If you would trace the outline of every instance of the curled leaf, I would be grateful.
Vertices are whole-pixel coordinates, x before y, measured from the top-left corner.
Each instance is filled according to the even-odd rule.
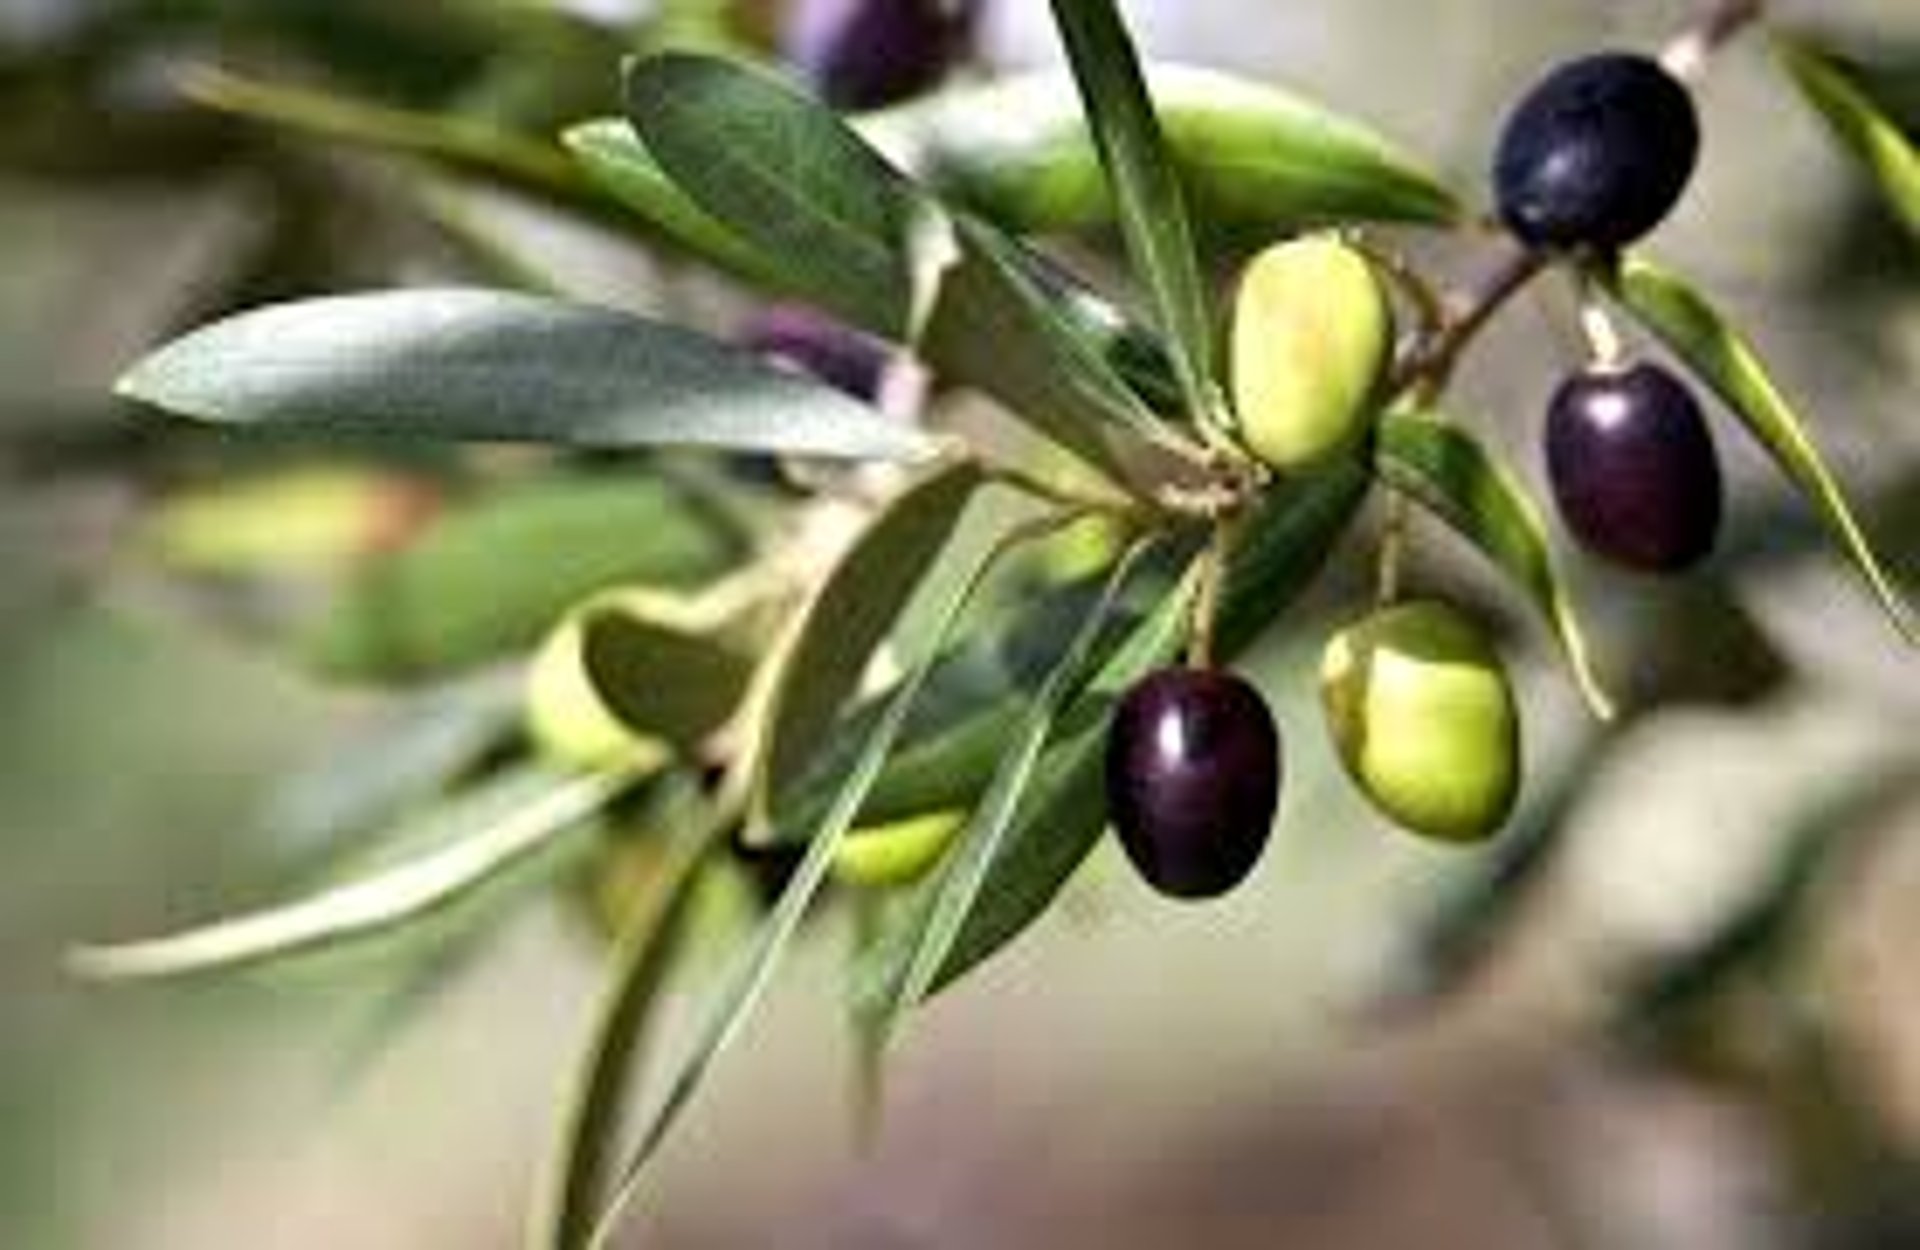
[[[1379,424],[1374,461],[1377,474],[1443,519],[1509,576],[1546,619],[1558,640],[1579,688],[1595,716],[1610,720],[1614,706],[1593,672],[1584,635],[1570,595],[1553,558],[1540,512],[1516,477],[1503,467],[1464,429],[1430,415],[1401,410],[1388,413]]]
[[[1660,339],[1725,402],[1789,480],[1817,509],[1825,525],[1879,600],[1893,624],[1909,643],[1920,645],[1920,621],[1875,554],[1841,488],[1808,433],[1803,420],[1780,391],[1754,348],[1703,295],[1677,274],[1644,257],[1626,257],[1609,278],[1614,295],[1631,314]]]

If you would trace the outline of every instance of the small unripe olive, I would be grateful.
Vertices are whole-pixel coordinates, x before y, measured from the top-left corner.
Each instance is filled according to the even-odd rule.
[[[1422,600],[1380,611],[1334,636],[1324,652],[1321,673],[1322,700],[1330,734],[1346,771],[1379,810],[1412,832],[1450,841],[1474,841],[1489,836],[1505,822],[1516,798],[1520,773],[1519,721],[1511,687],[1497,652],[1479,625],[1449,604]]]
[[[592,770],[631,764],[642,767],[663,762],[672,752],[663,739],[635,733],[604,704],[585,666],[582,614],[570,613],[550,633],[527,670],[524,725],[535,748],[543,757],[564,766]]]
[[[936,865],[967,818],[966,811],[955,809],[927,813],[896,822],[852,830],[838,848],[832,868],[833,877],[843,885],[865,889],[885,889],[909,884],[921,878]]]
[[[1350,446],[1363,432],[1393,348],[1393,319],[1389,300],[1371,264],[1354,249],[1333,236],[1312,236],[1274,245],[1255,257],[1242,276],[1232,316],[1232,396],[1242,439],[1255,456],[1276,469],[1292,470],[1317,462]]]

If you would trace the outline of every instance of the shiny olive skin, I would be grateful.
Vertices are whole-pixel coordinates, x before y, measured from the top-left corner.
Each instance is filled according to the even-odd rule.
[[[1715,446],[1704,414],[1688,388],[1667,369],[1644,362],[1625,369],[1592,369],[1575,374],[1560,385],[1549,405],[1544,438],[1548,475],[1563,523],[1585,548],[1606,559],[1641,572],[1668,573],[1690,568],[1705,559],[1714,547],[1723,508],[1723,483]]]
[[[1278,728],[1262,694],[1245,680],[1213,669],[1163,669],[1132,686],[1115,710],[1107,744],[1106,781],[1109,816],[1129,858],[1145,880],[1161,893],[1196,900],[1224,894],[1246,878],[1262,854],[1277,810],[1282,771],[1282,750]]]
[[[1522,99],[1508,117],[1494,157],[1494,186],[1500,216],[1519,239],[1535,247],[1613,249],[1644,236],[1668,215],[1686,188],[1697,161],[1700,139],[1697,113],[1688,89],[1649,57],[1611,51],[1578,59],[1555,68]]]
[[[965,53],[978,23],[981,0],[792,0],[782,42],[785,53],[828,103],[845,110],[864,111],[896,103],[931,89]]]

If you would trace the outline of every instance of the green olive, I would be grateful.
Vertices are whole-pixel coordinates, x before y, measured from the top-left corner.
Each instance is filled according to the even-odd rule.
[[[959,808],[918,815],[902,821],[851,831],[838,849],[832,869],[835,879],[845,886],[866,889],[884,889],[913,883],[934,867],[964,823],[967,813]]]
[[[1501,660],[1480,626],[1448,603],[1412,602],[1381,611],[1337,634],[1326,647],[1321,668],[1321,694],[1330,732],[1344,767],[1375,806],[1406,829],[1435,838],[1460,842],[1478,841],[1498,830],[1512,810],[1520,775],[1520,731],[1513,693]]]
[[[1365,430],[1382,377],[1392,358],[1393,322],[1390,302],[1368,259],[1335,236],[1315,235],[1275,245],[1256,256],[1242,275],[1234,307],[1232,330],[1232,395],[1241,437],[1251,452],[1271,467],[1287,472],[1311,465],[1350,447]]]

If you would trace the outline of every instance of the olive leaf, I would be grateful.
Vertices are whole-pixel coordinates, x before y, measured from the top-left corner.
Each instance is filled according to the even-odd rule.
[[[763,74],[720,59],[677,54],[636,63],[628,73],[628,99],[637,141],[618,150],[628,179],[638,186],[648,163],[656,164],[701,214],[758,254],[750,276],[771,278],[778,289],[808,298],[872,333],[914,346],[938,371],[1005,401],[1014,416],[1112,477],[1120,462],[1106,435],[1110,426],[1157,427],[1156,419],[1115,374],[1097,348],[1089,346],[1038,297],[1009,257],[1018,246],[983,224],[948,218],[937,203],[893,169],[834,112]],[[639,207],[685,241],[716,243],[684,220],[683,205],[657,196]],[[743,267],[737,249],[722,243],[712,258],[737,271]]]
[[[771,912],[736,966],[728,972],[702,1012],[691,1042],[672,1070],[661,1099],[645,1119],[633,1147],[619,1173],[589,1246],[604,1247],[638,1194],[647,1166],[717,1058],[730,1047],[763,995],[816,894],[826,880],[839,847],[854,824],[928,676],[974,594],[1003,556],[1021,542],[1045,531],[1024,527],[1012,532],[973,566],[961,585],[942,602],[931,637],[885,705],[883,712],[866,736],[859,755],[811,837],[806,852]]]
[[[1303,97],[1248,79],[1190,66],[1148,65],[1146,75],[1165,140],[1197,221],[1265,240],[1321,224],[1367,220],[1449,223],[1462,216],[1462,203],[1432,172],[1369,127]],[[1099,157],[1069,77],[1049,70],[951,90],[862,119],[865,134],[946,199],[1020,235],[1081,231],[1115,225],[1115,200],[1102,178]]]
[[[692,753],[729,719],[747,688],[753,668],[751,659],[734,645],[689,621],[677,621],[658,611],[649,611],[644,600],[616,595],[586,607],[579,620],[579,664],[601,707],[630,733],[658,737]]]
[[[776,261],[723,226],[682,191],[641,143],[627,121],[601,119],[577,125],[563,133],[562,142],[589,178],[625,208],[689,254],[718,269],[770,293],[805,294],[804,285],[792,279]]]
[[[904,970],[896,988],[871,1014],[873,1020],[875,1048],[884,1052],[905,1013],[925,998],[944,968],[979,900],[1018,814],[1020,804],[1035,776],[1058,719],[1092,674],[1095,645],[1110,616],[1140,547],[1116,564],[1099,599],[1087,613],[1060,662],[1026,707],[980,800],[946,857],[922,914],[925,921],[904,938]]]
[[[831,113],[763,73],[716,58],[670,52],[630,65],[625,86],[627,113],[642,143],[681,190],[711,216],[769,257],[779,258],[793,286],[848,320],[894,339],[907,339],[923,300],[913,258],[926,216],[938,210]]]
[[[1817,111],[1835,140],[1867,168],[1896,217],[1920,240],[1920,149],[1884,112],[1828,51],[1803,38],[1776,34],[1772,45],[1777,59],[1807,102]]]
[[[693,505],[686,492],[653,478],[565,475],[518,484],[443,517],[412,543],[357,569],[300,641],[301,652],[322,672],[337,678],[391,681],[421,678],[471,666],[535,644],[556,618],[587,596],[610,585],[633,582],[668,588],[705,581],[727,570],[746,554],[747,537]]]
[[[714,812],[682,811],[669,853],[629,917],[611,957],[607,991],[598,1008],[588,1044],[574,1074],[559,1125],[556,1148],[543,1177],[530,1228],[530,1244],[540,1250],[575,1250],[589,1243],[619,1142],[621,1122],[640,1066],[638,1060],[677,957],[703,872],[727,826]]]
[[[1804,422],[1778,388],[1756,351],[1707,299],[1679,275],[1643,257],[1626,257],[1608,278],[1614,297],[1645,327],[1664,342],[1707,385],[1717,393],[1795,487],[1814,505],[1833,537],[1878,598],[1897,630],[1909,643],[1920,644],[1920,621],[1873,551],[1840,486],[1808,434]]]
[[[838,458],[915,459],[930,452],[928,439],[833,390],[685,329],[637,316],[525,295],[463,289],[434,289],[315,299],[244,313],[191,333],[143,360],[119,382],[118,393],[179,415],[208,421],[329,436],[552,443],[600,450],[683,445]]]
[[[564,152],[490,122],[457,115],[397,108],[305,87],[261,81],[225,71],[202,68],[185,78],[184,90],[194,101],[224,112],[365,149],[429,161],[439,168],[544,202],[604,224],[631,227],[631,219],[575,167]]]
[[[299,900],[163,937],[121,944],[80,946],[69,952],[68,963],[79,976],[110,981],[169,978],[234,970],[388,932],[430,915],[555,845],[568,831],[577,829],[637,780],[631,771],[565,777],[530,766],[508,772],[425,817],[425,828],[408,832],[408,840],[443,842],[424,854]]]
[[[855,694],[875,652],[888,636],[950,539],[983,479],[976,464],[961,462],[939,469],[902,493],[865,531],[835,567],[809,604],[781,663],[780,674],[764,711],[765,727],[760,746],[757,806],[761,809],[793,784],[819,749],[845,705]]]
[[[1152,295],[1158,323],[1174,348],[1173,359],[1189,411],[1199,417],[1219,409],[1213,373],[1212,313],[1179,174],[1172,162],[1129,34],[1112,0],[1053,0],[1052,9],[1081,97],[1083,111],[1116,206],[1116,213],[1133,267]]]
[[[1497,462],[1465,429],[1429,414],[1400,409],[1387,413],[1378,424],[1374,462],[1380,478],[1427,507],[1475,546],[1514,581],[1546,619],[1558,639],[1577,684],[1595,717],[1611,719],[1614,706],[1593,672],[1584,635],[1570,595],[1555,564],[1540,512],[1516,477]]]

